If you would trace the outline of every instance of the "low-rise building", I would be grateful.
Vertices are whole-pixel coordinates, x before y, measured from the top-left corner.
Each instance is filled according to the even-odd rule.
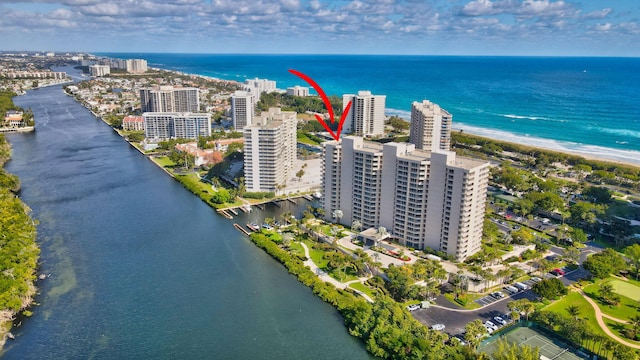
[[[135,131],[144,131],[144,118],[141,116],[127,116],[123,119],[123,123],[122,126],[124,130]]]

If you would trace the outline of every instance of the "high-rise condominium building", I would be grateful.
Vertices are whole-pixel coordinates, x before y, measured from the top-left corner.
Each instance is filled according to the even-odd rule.
[[[347,94],[343,95],[343,105],[345,108],[350,100],[352,104],[343,126],[343,132],[352,134],[358,136],[375,136],[384,134],[384,127],[385,115],[384,117],[386,95],[372,95],[370,91],[359,91],[357,95],[351,94]]]
[[[416,148],[430,151],[441,150],[450,150],[450,145],[451,133],[452,115],[436,104],[432,103],[425,99],[423,102],[412,102],[411,118],[410,137],[409,142],[416,145]]]
[[[415,144],[395,143],[382,144],[365,141],[360,137],[348,136],[337,142],[329,142],[324,145],[323,177],[324,211],[329,221],[334,211],[340,209],[344,214],[339,220],[342,224],[350,225],[354,219],[360,221],[364,229],[369,228],[385,227],[389,233],[404,245],[418,249],[430,248],[443,251],[461,261],[480,250],[489,171],[489,163],[458,156],[452,151],[437,150],[433,152],[415,149]]]
[[[231,107],[233,127],[237,130],[241,130],[246,126],[252,124],[254,116],[255,106],[255,99],[252,94],[246,91],[236,91],[232,96]]]
[[[143,59],[130,59],[126,60],[126,71],[130,73],[142,73],[146,72],[148,68],[147,63],[147,61]]]
[[[309,89],[308,87],[304,87],[298,86],[297,85],[293,87],[288,87],[286,91],[287,95],[294,96],[304,97],[309,96]]]
[[[143,113],[145,137],[149,140],[160,141],[179,138],[190,139],[196,139],[203,136],[211,136],[211,115],[203,113],[179,113],[157,112],[149,112]]]
[[[253,78],[255,79],[249,79],[245,80],[244,89],[245,90],[253,94],[258,100],[261,94],[266,92],[268,93],[273,92],[277,90],[276,85],[276,81],[265,79]]]
[[[293,176],[293,167],[296,157],[296,148],[297,142],[296,137],[297,117],[295,112],[282,111],[278,108],[270,108],[268,112],[264,112],[257,118],[253,124],[244,127],[244,169],[246,190],[252,192],[287,192],[284,186],[289,178]]]
[[[108,65],[90,65],[89,67],[89,71],[91,76],[99,77],[104,76],[110,74],[110,66]]]
[[[199,96],[199,89],[190,87],[180,88],[175,88],[172,86],[161,86],[157,87],[140,89],[141,111],[145,112],[198,112],[200,107]]]

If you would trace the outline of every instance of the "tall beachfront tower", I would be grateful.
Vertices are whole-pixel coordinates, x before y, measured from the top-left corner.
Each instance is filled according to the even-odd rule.
[[[246,126],[252,124],[255,110],[255,101],[253,95],[246,91],[237,91],[232,95],[231,106],[233,127],[238,131],[242,130]]]
[[[386,95],[372,95],[370,91],[359,91],[357,95],[351,94],[347,94],[343,95],[343,105],[345,108],[350,100],[352,105],[347,115],[343,127],[343,133],[350,133],[357,136],[363,136],[368,137],[382,135],[384,134],[384,127],[385,115],[384,117]]]
[[[182,88],[175,88],[172,86],[161,86],[157,87],[140,89],[141,111],[144,112],[195,112],[199,111],[200,104],[199,99],[199,89],[190,87]]]
[[[329,142],[324,144],[323,178],[324,208],[326,220],[331,220],[331,214],[338,209],[342,210],[343,216],[340,220],[342,224],[349,225],[354,220],[360,221],[364,228],[385,227],[393,237],[406,246],[421,249],[427,247],[445,252],[461,261],[480,250],[490,163],[457,156],[454,152],[439,150],[433,152],[416,149],[414,144],[402,143],[383,144],[366,141],[362,137],[348,136],[337,142]]]
[[[443,150],[450,150],[451,133],[452,115],[438,105],[424,99],[422,102],[412,102],[410,136],[409,142],[416,145],[416,148],[430,151]]]
[[[296,157],[297,138],[296,140],[297,116],[296,112],[283,111],[279,108],[270,108],[268,112],[263,112],[252,124],[245,126],[243,131],[244,139],[244,172],[246,190],[252,192],[286,192],[285,184],[293,175],[293,168]]]

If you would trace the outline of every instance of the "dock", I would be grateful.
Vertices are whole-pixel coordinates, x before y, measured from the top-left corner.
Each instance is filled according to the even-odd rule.
[[[273,201],[270,202],[279,208],[281,208],[281,206],[277,200],[273,200]]]
[[[313,197],[312,196],[307,194],[308,195],[305,195],[301,196],[305,199],[309,201],[312,201],[313,199]]]
[[[230,214],[225,210],[218,210],[217,212],[222,215],[228,219],[233,219],[233,216]]]
[[[291,198],[287,198],[286,200],[295,205],[297,203]]]
[[[251,206],[247,204],[244,205],[240,207],[241,211],[245,212],[243,213],[248,213],[252,211]]]
[[[236,223],[233,223],[234,227],[247,236],[251,235],[250,234],[249,232],[240,225]]]
[[[265,208],[263,204],[255,204],[255,206],[259,208],[259,209],[264,211],[265,209]]]
[[[233,215],[238,216],[239,213],[234,208],[230,208],[227,210],[233,214]]]

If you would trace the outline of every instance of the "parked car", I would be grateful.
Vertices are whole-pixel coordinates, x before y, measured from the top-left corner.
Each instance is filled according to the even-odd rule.
[[[511,294],[514,294],[519,292],[519,289],[513,286],[509,285],[504,287],[505,291],[506,291]]]
[[[466,340],[465,340],[463,335],[459,334],[452,337],[450,338],[452,339],[456,339],[453,341],[457,341],[460,345],[464,346],[468,345],[467,344]]]
[[[535,282],[539,282],[543,280],[539,277],[532,277],[531,280]]]
[[[561,276],[565,275],[565,271],[561,269],[557,268],[555,269],[553,269],[550,273],[555,276]]]
[[[507,321],[503,319],[503,318],[499,316],[496,316],[493,318],[496,323],[502,325],[502,326],[507,325]]]
[[[525,284],[521,282],[516,282],[514,285],[519,289],[523,291],[529,289],[529,288],[530,287]]]
[[[419,309],[422,307],[418,304],[414,304],[407,306],[407,309],[410,311],[414,311]]]
[[[505,297],[504,293],[497,291],[496,292],[492,292],[490,295],[495,298],[498,299],[503,298]]]
[[[491,334],[495,331],[494,329],[490,327],[485,324],[486,325],[484,325],[488,333]]]
[[[492,321],[488,320],[483,324],[488,328],[492,328],[495,332],[496,331],[498,330],[498,326],[493,323]]]
[[[443,324],[434,324],[431,328],[432,330],[441,331],[445,329],[445,325]]]

